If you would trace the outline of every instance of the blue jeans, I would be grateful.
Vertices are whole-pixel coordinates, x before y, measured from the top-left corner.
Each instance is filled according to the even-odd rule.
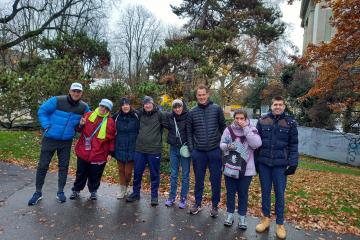
[[[247,212],[248,198],[248,192],[250,184],[252,180],[252,176],[247,176],[241,177],[238,179],[232,178],[227,176],[223,176],[225,177],[225,182],[227,193],[226,205],[227,207],[227,212],[232,213],[234,213],[235,209],[235,196],[237,192],[238,194],[238,213],[243,216],[245,216]]]
[[[200,151],[195,149],[192,151],[192,155],[193,165],[195,177],[195,200],[197,205],[201,206],[204,188],[204,182],[206,171],[207,166],[210,172],[210,179],[212,194],[212,203],[213,207],[217,207],[220,200],[221,187],[221,183],[222,171],[221,173],[222,165],[221,152],[220,148],[216,148],[216,149],[208,151]]]
[[[134,155],[134,173],[133,188],[133,192],[138,195],[140,195],[141,184],[142,178],[146,165],[148,164],[150,170],[151,186],[151,198],[157,198],[158,196],[158,190],[160,182],[160,166],[161,154],[149,154],[138,152],[136,151]]]
[[[275,166],[271,167],[261,163],[259,163],[259,174],[262,196],[262,211],[264,216],[270,217],[271,195],[272,185],[274,185],[275,198],[275,202],[276,224],[283,224],[284,222],[285,195],[285,191],[286,187],[287,177],[284,173],[286,169],[286,166],[277,167]]]
[[[180,155],[180,148],[175,146],[170,146],[170,160],[171,170],[170,183],[171,187],[170,190],[169,199],[175,199],[176,197],[178,181],[179,166],[181,163],[182,175],[181,199],[182,198],[187,198],[187,196],[189,189],[189,182],[190,162],[190,158],[185,158]]]

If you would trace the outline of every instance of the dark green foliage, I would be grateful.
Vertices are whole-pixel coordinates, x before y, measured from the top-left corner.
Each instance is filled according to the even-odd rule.
[[[265,88],[267,85],[267,83],[265,79],[263,78],[255,78],[252,83],[250,83],[248,87],[246,96],[244,99],[244,100],[243,104],[250,108],[256,109],[260,109],[261,108],[261,104],[263,100],[261,96],[262,96],[262,92]]]
[[[52,39],[43,38],[41,46],[44,49],[48,50],[57,57],[63,58],[65,56],[78,57],[84,65],[87,64],[86,68],[87,67],[93,68],[98,67],[104,67],[110,65],[110,53],[107,47],[107,42],[99,39],[89,37],[86,32],[79,32],[73,35],[65,34],[58,35],[56,38]]]
[[[101,99],[106,98],[112,101],[114,105],[113,106],[113,112],[117,111],[119,108],[119,103],[121,98],[127,96],[128,92],[123,83],[119,82],[114,82],[109,84],[97,87],[93,89],[89,89],[84,95],[84,99],[89,105],[91,109],[92,110],[96,109]]]
[[[255,68],[247,63],[241,53],[239,46],[238,40],[241,36],[254,37],[265,46],[273,41],[277,40],[283,33],[285,29],[284,24],[280,20],[281,15],[280,11],[257,0],[224,0],[219,1],[207,0],[184,0],[178,7],[172,6],[173,12],[180,17],[190,18],[185,27],[189,33],[184,36],[180,36],[175,39],[167,39],[165,47],[156,52],[152,55],[150,69],[151,73],[159,80],[170,74],[174,74],[178,85],[189,76],[189,70],[194,75],[191,82],[186,84],[189,89],[184,89],[184,95],[188,95],[186,92],[199,82],[209,85],[225,76],[218,71],[225,67],[229,69],[226,70],[226,76],[247,75],[254,76],[260,72]],[[220,97],[223,104],[223,95],[224,89],[220,89],[222,93]],[[177,94],[170,92],[170,96]]]

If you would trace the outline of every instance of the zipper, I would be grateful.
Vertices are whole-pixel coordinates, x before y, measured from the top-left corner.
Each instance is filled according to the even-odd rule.
[[[208,140],[209,139],[208,132],[208,128],[206,126],[207,126],[206,115],[206,111],[207,107],[205,108],[204,108],[203,112],[203,116],[205,124],[206,138]],[[207,147],[208,149],[209,147],[209,141],[207,141]]]

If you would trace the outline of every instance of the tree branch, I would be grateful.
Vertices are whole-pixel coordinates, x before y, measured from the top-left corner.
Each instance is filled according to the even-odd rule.
[[[8,42],[5,43],[0,45],[0,51],[3,50],[7,49],[16,45],[29,38],[39,35],[47,29],[48,25],[53,21],[62,15],[67,9],[81,1],[82,0],[78,0],[76,1],[70,0],[64,5],[62,9],[55,13],[52,16],[51,15],[47,21],[43,23],[41,27],[35,30],[26,32],[26,33],[12,41]],[[16,9],[15,3],[16,5],[18,1],[16,1],[13,6]]]

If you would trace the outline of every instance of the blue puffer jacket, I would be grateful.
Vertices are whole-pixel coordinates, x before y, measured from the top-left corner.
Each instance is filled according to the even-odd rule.
[[[268,113],[259,120],[257,124],[257,128],[262,140],[262,145],[259,150],[257,158],[257,162],[265,164],[269,166],[297,166],[299,154],[298,153],[298,132],[296,123],[294,119],[284,113],[277,117],[275,117],[272,113]]]
[[[127,162],[130,160],[134,160],[134,154],[136,145],[136,141],[139,131],[139,126],[140,126],[138,114],[134,111],[130,111],[132,112],[126,113],[120,112],[113,115],[113,119],[115,120],[116,128],[116,133],[115,152],[114,157],[119,161],[123,162]]]
[[[41,105],[38,111],[38,116],[41,126],[45,131],[44,136],[51,139],[67,141],[72,140],[75,134],[75,129],[79,122],[83,114],[89,111],[89,107],[86,103],[82,101],[74,102],[70,96],[64,95],[50,98]]]

